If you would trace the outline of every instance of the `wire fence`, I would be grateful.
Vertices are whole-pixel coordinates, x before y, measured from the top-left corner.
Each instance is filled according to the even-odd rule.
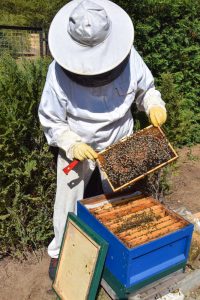
[[[0,25],[0,55],[5,52],[9,53],[12,57],[17,58],[23,57],[24,58],[33,58],[42,57],[48,54],[48,47],[47,42],[46,35],[42,28],[27,27],[13,26],[6,26]]]

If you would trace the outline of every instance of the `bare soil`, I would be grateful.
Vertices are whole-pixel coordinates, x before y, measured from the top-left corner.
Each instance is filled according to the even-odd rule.
[[[184,207],[193,213],[200,212],[200,145],[197,145],[190,148],[187,147],[179,150],[178,152],[179,158],[176,163],[174,168],[171,173],[169,179],[170,189],[170,193],[165,198],[164,203],[168,206],[173,209],[178,209],[176,208]]]
[[[28,260],[24,261],[21,263],[17,261],[10,258],[6,258],[0,262],[0,299],[3,300],[45,300],[56,299],[56,298],[51,290],[51,281],[50,281],[47,273],[49,262],[49,257],[41,252],[37,252],[37,259],[35,255],[29,255]]]
[[[8,258],[0,261],[0,300],[55,300],[56,298],[51,289],[51,282],[48,277],[48,268],[50,260],[45,251],[39,251],[36,255],[30,254],[27,260],[21,262]],[[170,175],[171,193],[166,196],[165,203],[170,208],[175,209],[183,206],[193,213],[200,212],[200,144],[191,148],[185,148],[178,151],[180,157],[175,167]],[[200,286],[197,290],[188,295],[187,299],[200,299]],[[100,294],[97,298],[98,300],[109,299],[103,290],[100,290]]]

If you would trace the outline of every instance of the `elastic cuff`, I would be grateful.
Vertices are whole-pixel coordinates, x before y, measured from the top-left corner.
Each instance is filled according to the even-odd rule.
[[[75,143],[70,146],[66,152],[65,150],[66,154],[66,157],[70,160],[74,160],[74,153],[73,155],[74,150],[74,146],[83,142],[79,141]]]
[[[76,143],[80,143],[82,142],[81,137],[76,134],[72,132],[69,132],[61,135],[57,141],[58,147],[64,151],[65,151],[66,155],[69,160],[73,160],[74,159],[73,155],[73,151],[72,148]]]
[[[155,107],[159,107],[163,109],[163,111],[164,109],[166,113],[167,112],[165,106],[164,106],[160,104],[150,104],[148,107],[148,112],[147,116],[149,116],[150,110],[151,108]]]
[[[156,97],[151,96],[147,98],[145,102],[146,102],[144,106],[146,114],[147,114],[148,117],[149,115],[150,108],[155,107],[160,107],[164,109],[165,110],[166,110],[165,106],[165,102],[161,99],[162,98]]]

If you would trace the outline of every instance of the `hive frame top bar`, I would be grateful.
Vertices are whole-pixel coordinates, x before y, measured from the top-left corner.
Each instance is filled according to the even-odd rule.
[[[178,221],[183,224],[182,225],[179,229],[183,228],[188,225],[190,224],[187,220],[173,211],[170,210],[164,206],[157,200],[151,196],[146,196],[141,193],[136,195],[130,194],[125,197],[124,196],[120,197],[115,197],[109,199],[112,201],[107,203],[114,204],[117,209],[116,201],[118,204],[123,204],[123,202],[127,202],[124,204],[136,202],[142,200],[149,200],[153,203],[151,204],[158,206],[165,212],[166,216],[170,216],[174,218],[174,220]],[[97,207],[97,209],[104,206],[106,198],[101,195],[103,197],[93,197],[86,199],[80,200],[81,204],[85,206],[88,211],[92,214],[94,214],[95,218],[99,219],[94,213],[96,209]],[[159,237],[154,238],[149,241],[148,243],[168,235],[174,232],[176,230],[172,230],[169,232],[164,234]],[[131,249],[131,248],[126,245],[126,243],[119,238],[116,234],[116,236],[119,240],[127,249]],[[100,220],[97,220],[105,227],[114,235],[115,235],[104,223],[102,218],[101,222]],[[143,243],[140,244],[132,247],[132,249],[138,247],[139,247],[143,245]],[[97,203],[101,205],[94,207],[91,205],[93,204]]]
[[[116,204],[116,201],[120,203],[122,203],[125,201],[134,201],[140,199],[150,199],[156,204],[158,204],[164,208],[166,212],[186,222],[186,224],[190,224],[190,222],[188,221],[183,217],[174,211],[169,209],[158,200],[156,199],[151,195],[146,195],[139,191],[135,193],[126,192],[121,194],[121,197],[119,193],[116,195],[115,193],[109,194],[108,195],[104,194],[99,195],[88,198],[83,199],[79,201],[81,204],[89,210],[93,207],[93,204],[99,204],[99,205],[95,207],[102,206],[105,204],[105,201],[109,201],[107,202],[111,204]]]
[[[100,152],[99,153],[97,161],[105,176],[109,183],[111,187],[114,192],[119,191],[125,188],[139,180],[152,173],[156,171],[161,168],[170,163],[178,158],[178,155],[172,146],[167,139],[163,131],[160,127],[155,127],[152,125],[149,126],[141,130],[134,133],[130,136],[124,138]],[[170,149],[174,155],[174,157],[150,170],[137,177],[130,181],[116,188],[114,187],[107,174],[104,170],[103,166],[103,156],[100,156],[103,154],[116,146],[116,144],[122,143],[134,136],[139,135],[144,132],[150,130],[148,129],[154,128],[158,130],[161,135],[165,138]]]

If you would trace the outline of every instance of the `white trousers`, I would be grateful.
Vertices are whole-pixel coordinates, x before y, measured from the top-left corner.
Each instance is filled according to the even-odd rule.
[[[72,212],[76,213],[76,207],[77,201],[83,199],[84,191],[96,166],[96,162],[89,160],[84,160],[83,162],[79,162],[74,169],[70,171],[68,175],[63,172],[63,168],[67,166],[70,162],[65,156],[64,152],[60,151],[58,156],[57,165],[57,187],[54,208],[53,222],[54,230],[54,238],[51,242],[48,247],[48,252],[49,256],[53,258],[57,258],[59,254],[61,244],[68,212]],[[108,183],[104,177],[102,172],[100,171],[103,189],[104,193],[110,193],[111,189]]]

